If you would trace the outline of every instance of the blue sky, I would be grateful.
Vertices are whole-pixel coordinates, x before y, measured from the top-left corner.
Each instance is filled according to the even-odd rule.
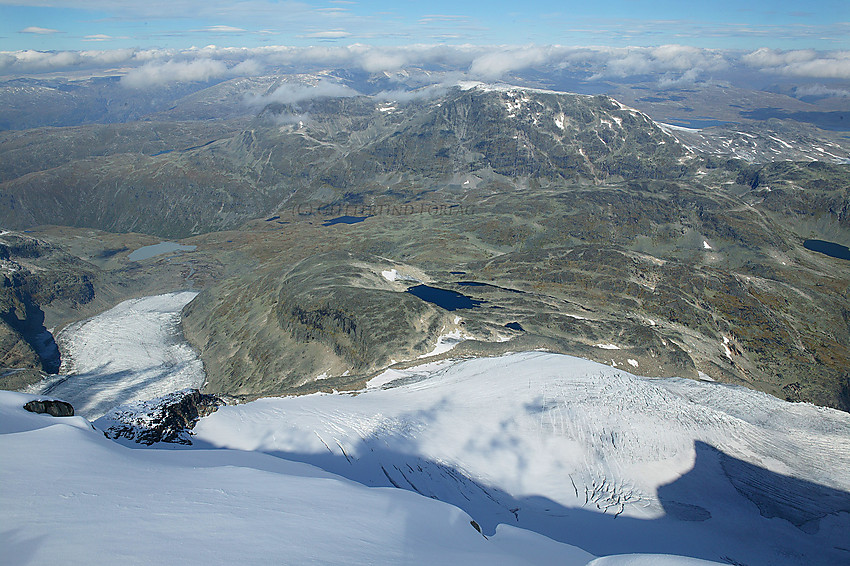
[[[152,0],[145,2],[122,0],[0,0],[0,51],[34,50],[77,50],[156,47],[182,49],[193,46],[346,45],[357,43],[374,45],[451,44],[499,45],[504,44],[642,46],[674,44],[723,49],[754,50],[758,48],[835,50],[850,49],[850,0],[814,0],[807,3],[786,0],[752,1],[715,0],[703,3],[687,3],[680,0],[537,1],[533,2],[416,0],[361,2],[345,0],[303,1],[249,0]]]

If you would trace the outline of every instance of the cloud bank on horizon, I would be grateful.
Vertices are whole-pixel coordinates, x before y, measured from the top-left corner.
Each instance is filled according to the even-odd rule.
[[[443,79],[495,81],[522,72],[560,73],[584,80],[618,80],[647,75],[663,88],[709,81],[725,82],[731,75],[764,74],[803,82],[824,92],[845,92],[849,85],[832,83],[850,80],[850,5],[844,0],[812,0],[803,11],[796,0],[752,0],[744,9],[737,0],[721,0],[696,5],[664,0],[637,3],[632,0],[611,0],[605,3],[565,3],[561,0],[537,0],[520,4],[503,0],[459,2],[437,0],[421,3],[381,0],[205,0],[0,0],[0,79],[54,73],[78,76],[98,72],[122,76],[121,84],[130,88],[154,87],[177,82],[204,82],[284,72],[314,72],[320,69],[343,68],[375,73],[423,69],[442,73]]]
[[[76,76],[107,74],[121,76],[121,85],[131,88],[148,88],[180,82],[199,82],[266,75],[281,72],[314,72],[324,69],[345,68],[371,73],[422,72],[422,86],[435,84],[429,73],[438,73],[442,81],[472,80],[497,81],[516,73],[535,71],[549,74],[558,73],[583,80],[621,80],[633,77],[647,77],[665,88],[703,82],[722,82],[733,74],[762,75],[809,82],[850,81],[850,51],[780,50],[763,48],[748,52],[709,49],[680,45],[667,45],[656,47],[597,47],[537,46],[416,45],[399,47],[356,45],[305,47],[277,46],[242,48],[208,46],[200,49],[122,49],[42,52],[34,50],[0,52],[0,77],[35,76],[45,74]],[[822,85],[823,92],[847,90]]]

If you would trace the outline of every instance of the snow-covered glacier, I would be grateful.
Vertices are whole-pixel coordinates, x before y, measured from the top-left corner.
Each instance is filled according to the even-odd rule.
[[[324,394],[261,401],[223,408],[199,423],[195,438],[212,446],[268,453],[309,464],[371,486],[394,486],[454,504],[469,513],[490,535],[501,523],[518,526],[599,555],[639,552],[671,554],[742,564],[827,564],[850,560],[845,537],[850,525],[850,414],[805,404],[793,404],[744,388],[690,380],[643,378],[583,359],[541,352],[525,352],[501,357],[439,363],[376,378],[380,385],[352,395]]]
[[[0,391],[0,473],[4,558],[11,564],[38,564],[60,554],[68,564],[181,562],[186,563],[445,564],[690,564],[790,565],[850,563],[850,414],[806,404],[791,404],[749,389],[693,380],[645,378],[582,359],[537,351],[487,358],[433,362],[404,370],[387,370],[359,392],[265,399],[224,408],[198,421],[189,448],[160,444],[149,450],[133,449],[108,440],[83,417],[57,418],[29,413],[21,407],[36,395]],[[67,330],[59,342],[72,348],[66,380],[49,384],[49,395],[77,402],[86,417],[95,418],[116,404],[155,396],[203,382],[203,367],[179,336],[179,311],[193,293],[138,299]]]

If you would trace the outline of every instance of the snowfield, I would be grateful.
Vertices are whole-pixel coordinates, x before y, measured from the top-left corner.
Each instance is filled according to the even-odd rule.
[[[81,417],[57,418],[27,413],[20,407],[32,396],[0,392],[0,437],[3,565],[62,563],[75,565],[226,564],[507,564],[585,564],[594,557],[581,550],[511,526],[502,526],[494,537],[485,538],[472,527],[469,517],[456,507],[397,489],[371,489],[306,465],[258,453],[229,450],[133,450],[107,440]]]
[[[521,352],[493,358],[446,360],[383,373],[357,393],[265,399],[221,409],[197,423],[190,447],[159,444],[150,449],[133,449],[109,440],[82,416],[59,418],[28,413],[21,407],[36,395],[0,391],[0,500],[4,564],[44,564],[61,555],[63,563],[306,564],[547,564],[611,566],[730,564],[747,565],[850,564],[850,414],[805,404],[793,404],[747,389],[684,379],[648,379],[586,360],[543,352]],[[181,293],[130,301],[66,331],[59,341],[71,352],[72,371],[50,387],[49,396],[68,399],[89,420],[133,399],[146,399],[204,382],[200,362],[179,334],[179,311],[195,294]]]
[[[34,386],[28,392],[54,396],[68,401],[74,406],[76,413],[92,421],[100,417],[114,407],[133,401],[146,400],[189,387],[200,388],[205,382],[203,366],[195,351],[183,339],[179,328],[180,312],[198,293],[186,291],[125,301],[113,308],[90,319],[71,325],[61,332],[57,338],[63,356],[60,374]]]
[[[677,555],[743,564],[835,564],[850,561],[846,535],[850,526],[850,414],[803,404],[792,404],[743,388],[688,380],[643,378],[586,360],[541,352],[526,352],[500,357],[431,365],[432,371],[395,371],[375,379],[383,386],[352,395],[318,395],[266,400],[223,408],[198,423],[195,439],[211,446],[263,452],[307,463],[367,485],[402,488],[458,506],[479,523],[488,535],[500,525],[515,525],[599,555],[639,552]]]

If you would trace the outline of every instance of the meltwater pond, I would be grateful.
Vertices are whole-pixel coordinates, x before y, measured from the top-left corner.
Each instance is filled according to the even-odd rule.
[[[821,240],[811,239],[804,241],[803,245],[807,249],[835,258],[847,260],[850,260],[850,248],[836,243]]]
[[[478,307],[486,301],[475,299],[454,291],[437,288],[422,284],[411,287],[405,291],[419,298],[437,305],[449,311],[461,309],[469,309]]]

